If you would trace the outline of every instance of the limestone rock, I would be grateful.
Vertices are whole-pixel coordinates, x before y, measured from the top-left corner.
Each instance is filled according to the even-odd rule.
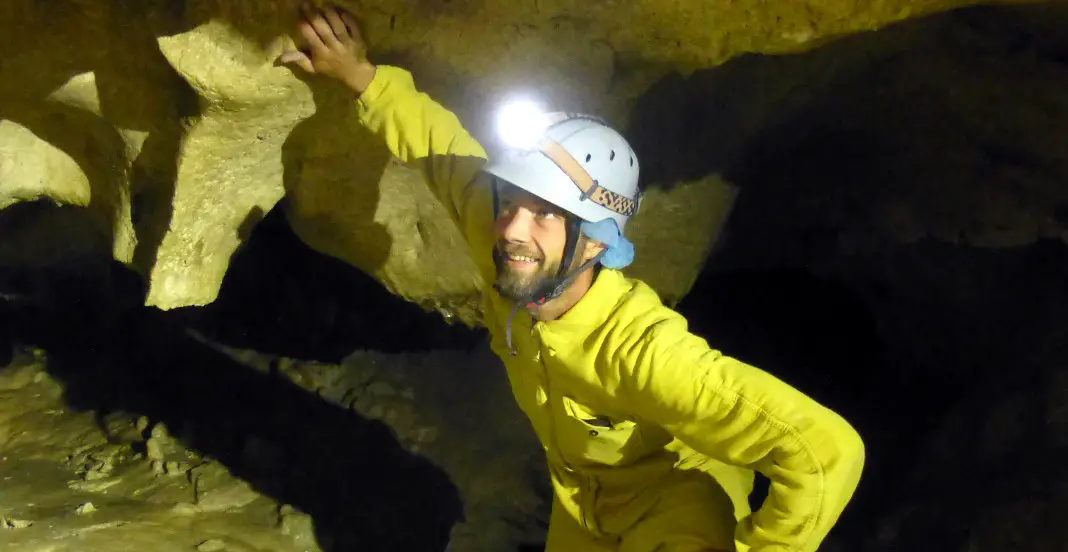
[[[1068,100],[1063,91],[1068,75],[1062,56],[1068,47],[1063,30],[1068,21],[1064,4],[1012,8],[982,7],[907,22],[873,33],[848,36],[811,51],[789,56],[743,56],[688,77],[666,78],[649,89],[635,108],[631,123],[647,129],[635,145],[652,175],[665,184],[696,174],[722,173],[742,190],[731,215],[732,246],[748,258],[763,256],[762,263],[807,263],[834,255],[873,250],[883,244],[908,244],[926,240],[986,248],[1020,247],[1045,239],[1068,238],[1068,192],[1063,184],[1068,165],[1063,129],[1068,122]]]
[[[218,552],[226,549],[226,543],[220,539],[210,539],[201,543],[197,547],[198,552]]]
[[[44,355],[33,352],[29,354],[22,354],[18,356],[9,364],[0,368],[0,391],[14,391],[42,381],[48,378],[48,374],[44,370]]]
[[[0,120],[0,198],[0,209],[21,201],[30,201],[46,196],[56,201],[84,207],[90,203],[90,189],[88,180],[76,161],[57,147],[40,138],[26,127],[9,120]],[[56,187],[49,189],[43,188],[42,184]]]
[[[296,510],[292,507],[288,505],[283,505],[279,511],[279,518],[278,522],[279,530],[284,534],[293,538],[297,545],[303,547],[307,550],[319,550],[315,535],[314,521],[308,514]]]
[[[261,496],[246,482],[235,478],[223,467],[215,463],[206,463],[193,470],[193,479],[196,483],[196,506],[200,511],[209,512],[219,512],[239,509],[251,503]]]
[[[187,452],[181,444],[172,436],[164,423],[160,422],[153,426],[145,443],[146,454],[149,459],[166,463],[176,457],[185,457]]]
[[[17,519],[0,516],[0,528],[11,529],[20,529],[29,527],[33,525],[33,522],[26,520]]]
[[[379,144],[351,122],[352,99],[319,79],[304,80],[273,61],[294,42],[296,1],[192,0],[179,4],[157,0],[133,4],[116,0],[80,0],[62,5],[26,0],[13,0],[0,7],[0,34],[7,42],[0,80],[0,208],[41,198],[69,207],[0,222],[5,235],[19,236],[0,249],[0,262],[27,262],[40,247],[40,236],[59,233],[59,258],[78,250],[95,257],[94,233],[116,259],[141,272],[148,284],[147,304],[165,309],[213,302],[231,259],[261,217],[282,201],[294,230],[314,249],[344,260],[375,277],[393,293],[471,325],[478,322],[477,294],[481,287],[458,233],[415,171],[392,162]],[[420,86],[458,114],[490,150],[487,106],[511,89],[532,89],[560,108],[594,111],[624,125],[639,94],[663,74],[715,66],[743,52],[780,53],[807,49],[830,37],[882,27],[890,22],[973,3],[969,0],[892,1],[863,4],[830,0],[713,3],[678,0],[657,3],[479,2],[472,0],[445,2],[340,2],[360,16],[376,62],[395,62],[414,71]],[[707,183],[652,196],[634,232],[640,260],[634,269],[671,302],[684,295],[716,234],[726,188]],[[83,217],[91,230],[68,223]]]

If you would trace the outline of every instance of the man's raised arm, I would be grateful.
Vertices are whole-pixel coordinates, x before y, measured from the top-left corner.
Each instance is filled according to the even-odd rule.
[[[411,74],[401,68],[370,63],[366,57],[366,47],[353,16],[337,8],[320,9],[304,5],[304,18],[300,23],[300,31],[307,45],[306,50],[287,52],[279,58],[282,63],[295,65],[307,72],[331,77],[341,82],[356,94],[359,119],[363,125],[383,140],[394,156],[420,169],[436,196],[440,199],[460,228],[476,256],[476,261],[482,271],[493,268],[488,253],[493,243],[488,243],[492,221],[492,196],[488,187],[476,185],[475,178],[485,163],[487,155],[481,145],[465,130],[456,116],[415,87]]]

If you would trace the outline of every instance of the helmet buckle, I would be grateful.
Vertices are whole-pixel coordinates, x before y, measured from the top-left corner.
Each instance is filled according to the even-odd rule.
[[[579,201],[584,201],[588,200],[599,186],[598,181],[593,179],[591,186],[586,190],[581,193]]]

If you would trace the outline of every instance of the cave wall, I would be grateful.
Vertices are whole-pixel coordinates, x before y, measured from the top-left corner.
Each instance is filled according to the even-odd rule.
[[[103,240],[114,258],[141,273],[146,281],[146,304],[164,309],[214,302],[232,256],[266,212],[282,205],[295,231],[313,248],[357,266],[400,296],[473,325],[478,320],[476,294],[483,284],[463,255],[460,237],[415,172],[390,160],[381,147],[352,123],[352,102],[337,89],[318,81],[305,81],[273,62],[292,43],[297,2],[236,0],[132,3],[115,0],[80,0],[62,5],[38,0],[15,0],[0,7],[0,29],[9,53],[0,64],[0,208],[35,200],[80,208],[0,220],[6,238],[0,253],[6,264],[19,265],[34,257],[35,236],[62,235],[60,253],[96,251]],[[842,1],[619,4],[521,3],[408,1],[341,3],[362,17],[375,60],[402,64],[415,72],[420,86],[454,110],[490,148],[486,106],[513,89],[534,89],[559,108],[591,110],[624,125],[639,95],[661,75],[715,66],[743,52],[779,53],[809,49],[827,39],[966,4],[963,0],[861,4]],[[688,185],[652,190],[633,232],[640,253],[632,274],[646,279],[672,304],[688,291],[731,206],[732,186],[713,175],[677,181]]]
[[[642,101],[635,120],[656,131],[642,133],[641,153],[655,164],[649,170],[667,181],[720,171],[744,189],[739,209],[761,208],[759,217],[744,213],[732,223],[732,232],[761,242],[761,253],[769,259],[792,254],[798,234],[815,243],[817,226],[843,249],[933,239],[942,242],[985,247],[1021,246],[1044,238],[1065,239],[1064,207],[1068,194],[1062,183],[1068,167],[1068,150],[1063,131],[1068,112],[1068,76],[1064,64],[1063,7],[1054,3],[1017,9],[982,7],[894,26],[877,33],[846,38],[807,54],[775,57],[745,56],[712,71],[660,81]],[[674,147],[655,139],[662,134],[681,135],[701,147]]]
[[[723,350],[764,367],[823,401],[855,423],[868,445],[869,462],[858,493],[825,547],[829,550],[1060,550],[1065,536],[1059,521],[1065,504],[1065,369],[1068,353],[1063,346],[1068,320],[1066,220],[1068,161],[1068,11],[1062,2],[1041,5],[974,7],[893,25],[875,33],[846,37],[808,52],[781,56],[745,55],[711,70],[661,79],[640,101],[631,123],[649,129],[634,141],[666,182],[720,172],[740,189],[720,249],[680,307],[695,329]],[[684,148],[657,141],[664,134],[685,135]]]
[[[1044,325],[1056,325],[1058,247],[1065,245],[1068,165],[1068,34],[1068,11],[1062,3],[1022,8],[976,7],[897,25],[876,33],[850,37],[808,53],[791,56],[746,56],[689,78],[668,77],[649,90],[634,118],[650,130],[635,137],[641,154],[657,160],[654,170],[668,181],[721,172],[740,189],[721,249],[709,269],[724,274],[734,270],[800,270],[817,277],[845,279],[871,307],[884,334],[911,347],[925,365],[939,365],[948,380],[971,377],[996,354],[974,352],[1000,344],[1016,348],[1029,337],[1045,335]],[[682,134],[693,147],[667,148],[655,137],[667,133]],[[944,344],[925,342],[938,335]],[[976,344],[975,336],[993,338]]]

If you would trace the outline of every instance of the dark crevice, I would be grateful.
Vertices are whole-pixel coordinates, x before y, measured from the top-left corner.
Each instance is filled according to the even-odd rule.
[[[460,324],[450,325],[436,312],[430,312],[390,294],[374,279],[342,261],[317,253],[299,240],[287,224],[282,209],[275,208],[255,226],[250,239],[234,256],[217,300],[207,307],[179,309],[187,324],[212,339],[233,346],[297,358],[335,362],[355,350],[374,350],[388,352],[469,349],[480,343],[483,333]]]

